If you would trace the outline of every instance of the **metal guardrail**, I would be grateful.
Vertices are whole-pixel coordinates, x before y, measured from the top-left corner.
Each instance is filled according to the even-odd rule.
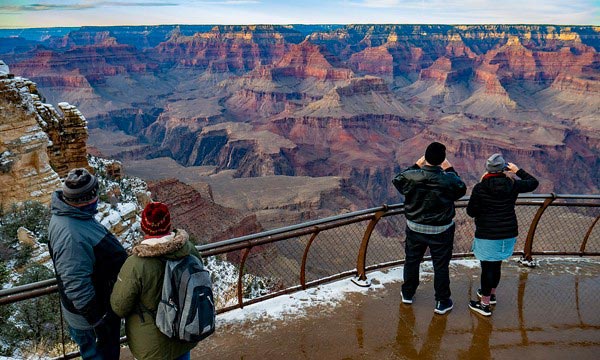
[[[403,204],[394,204],[353,212],[209,244],[197,246],[203,257],[223,258],[237,265],[237,282],[234,299],[223,299],[217,312],[221,313],[344,277],[355,276],[358,283],[367,281],[367,271],[401,264],[405,261],[403,244],[405,221]],[[600,231],[596,226],[600,217],[600,195],[527,194],[519,197],[516,208],[521,231],[516,247],[515,255],[521,255],[531,262],[533,255],[563,255],[600,256]],[[474,233],[474,224],[464,210],[469,198],[465,197],[456,202],[457,207],[454,257],[464,257],[473,256],[470,248]],[[56,280],[52,279],[7,289],[0,290],[0,306],[55,293],[57,289]],[[271,281],[270,291],[255,298],[248,298],[245,289],[251,284],[244,278],[249,273]],[[63,352],[63,356],[56,359],[69,359],[77,356],[76,352],[67,354]],[[529,224],[525,234],[523,224]]]

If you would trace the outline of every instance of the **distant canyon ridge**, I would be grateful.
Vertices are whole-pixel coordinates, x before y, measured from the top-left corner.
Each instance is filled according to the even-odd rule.
[[[147,179],[176,178],[196,188],[206,190],[220,204],[257,213],[262,221],[276,225],[402,200],[390,183],[393,175],[419,158],[430,141],[445,142],[450,160],[471,188],[483,173],[485,158],[496,152],[541,178],[540,192],[575,193],[599,193],[600,184],[600,26],[483,25],[465,26],[433,25],[266,25],[258,26],[132,26],[0,30],[0,57],[15,75],[31,78],[49,103],[70,102],[84,114],[90,126],[89,144],[104,155],[124,161],[125,171]]]

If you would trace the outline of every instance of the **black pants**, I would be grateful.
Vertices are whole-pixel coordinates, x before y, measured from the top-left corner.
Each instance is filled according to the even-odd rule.
[[[501,267],[502,261],[481,261],[481,292],[483,296],[489,296],[491,293],[491,289],[497,287],[499,283],[501,276]]]
[[[419,278],[420,264],[428,247],[430,250],[434,271],[434,279],[435,301],[444,301],[450,299],[451,293],[450,289],[449,264],[452,256],[455,226],[453,224],[449,229],[439,234],[425,234],[416,232],[407,227],[406,232],[404,275],[404,282],[402,286],[402,291],[405,296],[410,298],[414,295],[419,284]]]

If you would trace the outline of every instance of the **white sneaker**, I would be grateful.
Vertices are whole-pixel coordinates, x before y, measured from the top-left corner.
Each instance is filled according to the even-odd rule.
[[[402,303],[407,304],[411,304],[413,303],[413,299],[412,297],[410,298],[406,298],[402,292],[401,290]]]
[[[537,263],[532,259],[533,260],[528,260],[523,257],[518,260],[519,263],[524,266],[527,267],[533,268],[537,266]]]

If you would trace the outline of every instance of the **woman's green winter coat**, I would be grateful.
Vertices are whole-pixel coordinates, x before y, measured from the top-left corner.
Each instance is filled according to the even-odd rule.
[[[178,230],[163,238],[146,239],[132,249],[133,255],[126,260],[120,271],[111,296],[111,305],[114,312],[126,320],[126,332],[129,347],[136,359],[143,360],[149,359],[164,360],[172,360],[191,350],[198,343],[187,343],[174,339],[170,339],[166,336],[156,327],[154,317],[161,295],[165,263],[158,258],[173,259],[178,259],[191,254],[200,258],[200,254],[189,240],[188,234],[182,230]]]

